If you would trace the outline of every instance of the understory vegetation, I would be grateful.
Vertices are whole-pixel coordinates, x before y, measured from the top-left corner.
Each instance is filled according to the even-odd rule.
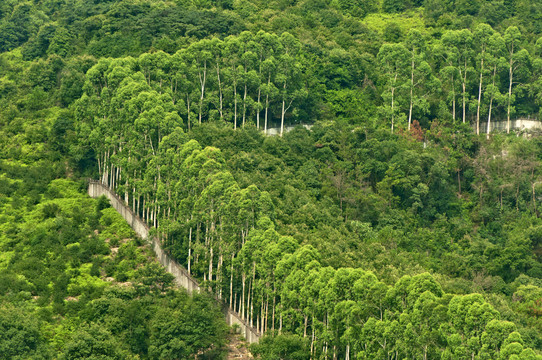
[[[45,161],[30,165],[3,159],[0,163],[2,174],[0,180],[0,359],[130,359],[151,358],[155,359],[192,358],[197,354],[215,359],[223,354],[227,331],[221,310],[208,294],[189,296],[186,291],[173,288],[173,275],[167,273],[155,259],[151,249],[140,240],[104,197],[94,201],[85,195],[84,182],[65,179],[54,179],[55,167]]]
[[[0,359],[175,359],[223,357],[227,330],[214,295],[265,336],[250,349],[260,359],[540,359],[542,355],[542,141],[537,132],[514,130],[514,119],[538,119],[542,102],[542,3],[535,1],[340,0],[274,1],[51,0],[33,1],[5,0],[0,5]],[[86,178],[98,179],[117,193],[155,232],[165,249],[212,293],[191,296],[173,287],[172,279],[106,200],[86,197]],[[501,123],[501,133],[487,131],[495,120]],[[278,128],[278,136],[265,135],[270,128]]]

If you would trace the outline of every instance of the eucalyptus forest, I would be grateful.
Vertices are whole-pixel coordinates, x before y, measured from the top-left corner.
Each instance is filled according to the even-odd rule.
[[[223,309],[230,308],[263,336],[249,348],[253,358],[266,360],[343,359],[542,360],[542,136],[542,0],[4,0],[0,2],[0,359],[226,359],[233,331],[224,322]],[[89,179],[98,180],[117,194],[149,227],[164,249],[200,283],[203,291],[190,293],[175,285],[174,277],[161,267],[150,248],[103,197],[93,200],[86,194]],[[530,129],[516,127],[520,120],[540,124]]]

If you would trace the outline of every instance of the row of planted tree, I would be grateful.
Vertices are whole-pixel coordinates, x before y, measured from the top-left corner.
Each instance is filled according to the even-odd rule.
[[[309,246],[303,246],[289,236],[282,236],[275,230],[273,200],[254,185],[242,189],[228,170],[219,149],[201,146],[183,132],[181,115],[190,121],[217,118],[237,120],[250,117],[257,123],[259,111],[248,110],[264,103],[263,114],[273,108],[270,104],[272,99],[282,118],[294,99],[289,91],[294,76],[267,72],[267,80],[282,84],[282,95],[267,98],[269,88],[256,81],[252,87],[244,76],[251,72],[256,79],[264,74],[270,55],[255,58],[254,64],[261,62],[262,72],[238,66],[242,87],[226,88],[226,67],[222,67],[224,58],[218,61],[205,50],[200,50],[199,43],[173,56],[160,53],[141,56],[137,59],[100,60],[87,74],[86,93],[75,105],[79,135],[89,143],[96,155],[101,180],[119,194],[142,218],[155,228],[166,249],[220,298],[262,333],[294,333],[306,339],[312,358],[424,358],[465,359],[469,358],[536,359],[534,351],[523,348],[522,340],[513,323],[499,320],[500,314],[479,295],[447,295],[429,273],[404,278],[392,286],[381,282],[371,273],[360,269],[323,267],[319,262],[321,255]],[[279,38],[269,35],[268,39],[296,44],[295,39],[287,34]],[[288,45],[279,45],[276,56],[291,57]],[[232,94],[240,89],[243,96],[231,98],[228,107],[226,92]],[[204,43],[223,44],[241,39],[213,40]],[[161,70],[173,64],[181,68],[176,73]],[[216,77],[215,88],[209,86],[211,67]],[[244,94],[260,94],[250,105]],[[197,105],[197,117],[189,109],[194,98]],[[185,93],[195,81],[201,86],[192,92]],[[248,43],[246,39],[236,44],[242,49]],[[160,56],[165,63],[152,65]],[[422,88],[410,88],[412,96]],[[179,111],[180,102],[188,112]],[[244,52],[238,59],[248,57]]]
[[[531,349],[523,349],[522,340],[513,323],[499,320],[500,314],[479,295],[454,296],[445,294],[432,276],[427,274],[403,278],[391,287],[381,282],[371,273],[360,269],[322,267],[319,261],[322,256],[310,246],[301,246],[293,238],[276,233],[273,220],[273,204],[267,193],[259,191],[254,185],[241,189],[226,168],[219,149],[203,148],[194,140],[189,141],[181,129],[177,128],[162,138],[156,153],[137,163],[139,168],[134,177],[131,171],[135,157],[124,153],[116,153],[102,168],[102,180],[117,191],[148,224],[158,227],[157,233],[166,248],[214,293],[263,334],[295,333],[307,340],[308,350],[313,358],[381,358],[396,359],[405,357],[430,358],[458,359],[475,357],[508,359],[512,354],[524,359],[537,359]]]
[[[449,112],[454,122],[459,117],[464,124],[469,118],[474,120],[476,133],[480,134],[480,122],[485,120],[489,124],[497,112],[505,115],[509,133],[511,116],[517,115],[516,104],[523,108],[523,112],[529,111],[522,102],[526,100],[528,92],[538,93],[537,73],[540,76],[540,59],[536,57],[539,53],[542,43],[538,41],[531,56],[525,47],[526,41],[517,27],[511,26],[502,34],[494,30],[489,25],[481,23],[473,29],[451,30],[444,32],[439,40],[430,42],[417,30],[410,31],[403,43],[385,44],[380,48],[378,56],[381,67],[382,85],[386,84],[382,96],[384,101],[383,112],[391,121],[392,132],[396,118],[406,117],[409,130],[413,119],[413,111],[418,110],[418,114],[430,112],[430,97],[437,93],[446,106],[444,111]],[[486,126],[489,135],[490,126]]]
[[[306,338],[311,358],[398,359],[402,358],[483,359],[537,359],[533,350],[523,348],[521,336],[513,323],[500,320],[500,314],[478,294],[452,296],[444,293],[437,281],[427,272],[413,277],[406,276],[391,287],[378,280],[372,273],[361,269],[324,267],[320,263],[321,255],[310,246],[302,246],[291,237],[278,234],[273,223],[273,204],[267,193],[259,191],[254,185],[241,189],[226,168],[220,150],[208,147],[204,149],[194,140],[188,140],[182,129],[178,128],[162,138],[156,154],[139,163],[140,169],[134,177],[129,170],[134,157],[117,154],[103,168],[102,180],[117,191],[148,224],[155,226],[163,244],[193,275],[260,332],[269,334],[294,333]]]
[[[358,89],[360,100],[373,102],[374,115],[382,125],[408,127],[417,119],[437,117],[474,123],[479,134],[481,122],[491,122],[495,117],[507,120],[509,131],[511,119],[536,112],[541,90],[542,62],[539,58],[541,42],[529,43],[517,27],[510,27],[501,35],[486,24],[480,24],[475,29],[449,30],[436,40],[417,30],[411,30],[402,42],[382,44],[377,54],[365,53],[346,53],[336,50],[318,53],[303,45],[288,32],[279,36],[261,31],[256,34],[244,32],[238,36],[229,36],[223,40],[216,38],[198,41],[172,55],[162,52],[146,53],[136,58],[102,59],[88,71],[86,90],[90,102],[98,100],[103,106],[98,110],[106,120],[120,122],[138,118],[140,127],[149,127],[150,116],[172,114],[161,122],[161,127],[180,123],[175,114],[182,116],[187,129],[204,121],[220,120],[230,123],[236,128],[249,122],[266,131],[271,122],[280,124],[282,129],[289,116],[297,121],[314,112],[315,104],[332,104],[334,98],[331,81],[340,83],[343,88]],[[368,88],[375,88],[377,96],[371,99],[360,94]],[[132,100],[135,93],[139,103],[128,106],[125,102]],[[159,102],[145,105],[149,99],[160,98]],[[334,67],[332,72],[324,70],[330,66]]]
[[[193,125],[203,121],[218,120],[231,122],[235,128],[243,126],[249,121],[258,127],[266,130],[273,116],[279,120],[282,128],[285,118],[295,101],[303,97],[301,58],[301,45],[297,39],[288,33],[279,36],[261,31],[256,36],[246,31],[239,36],[231,36],[223,40],[217,38],[202,40],[172,55],[163,52],[145,53],[138,58],[102,59],[87,72],[88,87],[87,93],[96,95],[103,101],[107,101],[119,111],[126,112],[126,107],[122,102],[129,99],[130,92],[143,90],[136,87],[146,83],[149,96],[160,96],[165,112],[176,112],[183,116],[189,129]],[[120,98],[109,98],[108,90],[104,95],[104,89],[117,89],[126,88]]]

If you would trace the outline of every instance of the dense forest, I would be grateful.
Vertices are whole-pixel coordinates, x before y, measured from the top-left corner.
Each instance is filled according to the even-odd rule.
[[[221,353],[227,330],[219,309],[210,297],[203,294],[191,297],[173,287],[173,276],[165,272],[155,259],[150,249],[137,240],[130,228],[105,199],[95,200],[88,198],[81,189],[83,183],[65,179],[53,179],[60,176],[47,162],[37,162],[31,165],[3,159],[0,163],[2,174],[0,180],[1,196],[0,318],[0,359],[94,359],[185,358],[201,353],[213,358]]]
[[[85,195],[85,178],[101,179],[155,230],[164,248],[209,290],[265,336],[250,349],[260,359],[542,359],[542,141],[537,132],[526,134],[509,126],[515,118],[538,119],[542,102],[542,2],[538,0],[280,0],[276,1],[210,0],[47,0],[27,1],[3,0],[0,9],[0,358],[13,359],[174,359],[223,357],[227,329],[211,296],[174,290],[172,279],[152,258],[152,254],[104,199],[92,200]],[[493,120],[506,122],[504,133],[488,133]],[[300,126],[286,133],[284,126],[311,124],[310,130]],[[270,127],[279,127],[279,136],[265,136]]]

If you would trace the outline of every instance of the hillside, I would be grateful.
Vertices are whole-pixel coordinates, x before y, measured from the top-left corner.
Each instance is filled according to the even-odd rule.
[[[486,135],[483,123],[539,117],[542,94],[542,44],[539,1],[456,1],[358,0],[278,1],[45,0],[32,2],[4,1],[0,6],[0,264],[0,326],[21,335],[0,337],[0,352],[10,358],[89,358],[102,355],[114,358],[216,358],[223,355],[226,332],[217,308],[206,294],[193,297],[171,288],[171,279],[110,207],[85,196],[84,178],[99,179],[113,190],[152,227],[167,251],[206,287],[266,336],[250,349],[260,359],[540,359],[542,355],[542,219],[542,142],[539,136],[509,129]],[[263,129],[310,123],[278,136],[265,136]],[[192,329],[196,316],[206,328]]]

